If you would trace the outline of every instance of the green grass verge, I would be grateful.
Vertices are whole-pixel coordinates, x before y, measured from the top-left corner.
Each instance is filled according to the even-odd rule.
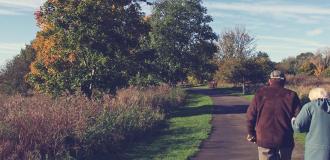
[[[209,134],[211,131],[211,125],[212,101],[210,97],[201,95],[193,95],[188,95],[188,101],[186,106],[179,109],[174,112],[172,117],[169,121],[169,127],[156,136],[148,142],[145,142],[134,145],[133,149],[127,154],[127,159],[141,159],[181,160],[187,159],[192,156],[197,152],[200,145],[203,140],[207,139]]]
[[[297,143],[304,145],[305,143],[305,138],[306,134],[304,133],[296,133],[295,132],[294,137]],[[252,101],[254,95],[243,95],[245,96],[241,96],[249,100],[250,101]]]

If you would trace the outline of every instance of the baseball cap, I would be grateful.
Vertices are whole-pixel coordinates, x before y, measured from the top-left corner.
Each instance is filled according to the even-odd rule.
[[[270,79],[279,79],[284,80],[285,78],[285,77],[284,73],[278,70],[273,70],[275,71],[271,72],[270,77]]]

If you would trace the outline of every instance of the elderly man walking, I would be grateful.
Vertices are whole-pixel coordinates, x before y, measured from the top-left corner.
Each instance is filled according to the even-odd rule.
[[[291,126],[291,118],[297,116],[301,108],[300,100],[295,92],[288,89],[284,88],[285,82],[286,80],[284,75],[280,70],[276,70],[271,73],[269,81],[269,86],[261,87],[256,93],[251,103],[248,108],[247,113],[247,121],[248,135],[247,137],[248,141],[255,143],[258,145],[259,160],[291,160],[291,157],[294,145],[293,130]]]

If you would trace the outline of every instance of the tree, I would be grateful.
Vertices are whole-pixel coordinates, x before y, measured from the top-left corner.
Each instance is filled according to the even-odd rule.
[[[265,61],[267,60],[260,59],[260,57],[252,57],[242,61],[236,59],[232,59],[224,61],[220,66],[221,69],[217,72],[224,81],[236,84],[238,84],[242,85],[242,93],[245,94],[246,92],[246,85],[251,84],[265,83],[268,79],[268,77],[270,73],[274,68],[274,63],[269,60]]]
[[[259,51],[256,56],[252,58],[254,62],[260,67],[255,69],[259,70],[258,73],[259,74],[258,79],[255,83],[262,83],[266,82],[269,78],[270,73],[274,70],[275,66],[275,63],[271,61],[267,53]]]
[[[301,74],[310,75],[314,75],[317,68],[316,67],[313,63],[310,62],[310,60],[305,60],[300,66],[298,72]]]
[[[245,93],[246,84],[251,83],[255,83],[259,82],[259,80],[263,79],[265,73],[259,68],[264,64],[263,59],[267,59],[268,55],[262,54],[260,53],[259,57],[255,59],[254,57],[255,51],[255,47],[254,40],[255,38],[248,34],[244,27],[235,27],[234,29],[230,29],[223,32],[220,37],[218,45],[219,51],[217,54],[218,71],[216,77],[221,80],[227,81],[228,82],[242,85],[242,91],[244,95]],[[260,65],[255,61],[259,60]]]
[[[248,57],[252,56],[255,51],[255,38],[248,33],[244,27],[236,26],[238,27],[236,27],[232,29],[228,29],[222,33],[219,39],[218,43],[219,53],[218,51],[217,56],[220,60],[233,59],[231,58],[240,59],[245,59]]]
[[[188,75],[193,75],[200,79],[207,79],[209,73],[214,72],[214,65],[212,65],[211,61],[217,48],[213,42],[217,37],[208,24],[213,20],[207,13],[206,8],[201,5],[202,1],[200,0],[159,0],[155,2],[150,21],[151,27],[152,29],[150,33],[151,41],[151,48],[155,49],[157,57],[156,62],[159,72],[159,76],[162,80],[173,84],[186,79]]]
[[[31,71],[28,77],[29,81],[37,90],[55,95],[67,91],[71,93],[80,88],[87,96],[91,95],[93,89],[98,89],[104,91],[114,91],[118,88],[127,85],[130,79],[140,72],[141,65],[144,61],[142,58],[151,53],[142,48],[140,44],[146,36],[150,28],[144,19],[144,13],[142,13],[138,1],[134,0],[119,1],[99,0],[86,0],[82,1],[70,0],[66,1],[56,0],[49,0],[45,2],[40,11],[36,12],[36,17],[41,30],[37,35],[32,47],[37,51],[36,59],[31,66]]]
[[[312,61],[311,60],[314,56],[314,54],[310,52],[305,52],[307,53],[301,53],[297,56],[296,57],[297,68],[297,73],[301,74],[312,75],[314,74],[315,70],[316,69],[314,64],[310,62]]]
[[[301,53],[297,56],[296,57],[296,58],[299,62],[308,60],[309,59],[313,57],[315,55],[311,52],[304,52],[306,53]]]
[[[296,75],[298,71],[299,67],[298,69],[298,63],[296,58],[294,57],[289,57],[285,59],[284,59],[279,63],[277,64],[276,68],[286,73]]]
[[[2,93],[9,94],[21,94],[26,95],[31,88],[31,86],[25,81],[25,77],[28,72],[30,71],[29,68],[30,65],[35,58],[35,51],[32,47],[31,45],[26,45],[25,49],[22,49],[19,55],[15,56],[12,60],[8,62],[5,66],[0,72],[0,90]]]
[[[315,68],[314,72],[315,76],[321,76],[323,71],[325,71],[330,65],[330,48],[322,48],[324,49],[319,49],[316,53],[314,57],[311,58],[311,62],[315,67]]]

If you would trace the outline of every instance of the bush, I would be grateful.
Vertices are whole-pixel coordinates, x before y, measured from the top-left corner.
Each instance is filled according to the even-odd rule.
[[[114,157],[116,152],[126,145],[149,132],[152,132],[158,129],[165,119],[165,111],[172,107],[182,103],[184,95],[183,91],[164,86],[155,87],[140,89],[132,87],[127,89],[120,90],[116,96],[105,96],[98,100],[90,100],[80,95],[61,97],[53,99],[43,95],[36,95],[32,97],[13,96],[6,99],[0,97],[0,159],[87,159],[102,154],[107,154]]]
[[[190,75],[192,76],[188,76],[187,79],[188,84],[193,85],[191,86],[196,86],[200,83],[198,79],[197,80],[196,76]]]

